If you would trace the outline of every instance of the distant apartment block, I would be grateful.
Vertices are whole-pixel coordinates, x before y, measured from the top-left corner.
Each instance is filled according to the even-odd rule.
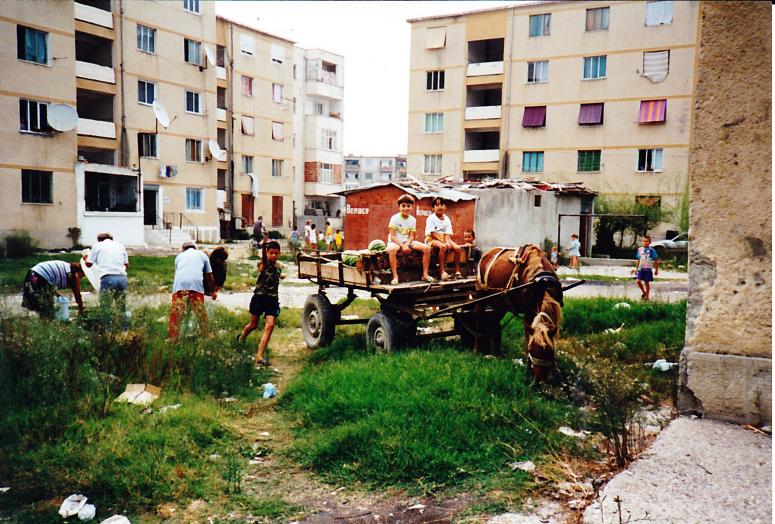
[[[379,182],[392,181],[396,181],[406,178],[407,171],[406,170],[407,160],[405,156],[382,157],[354,156],[345,156],[345,189],[349,190]]]
[[[308,71],[297,72],[297,49],[291,41],[215,16],[213,1],[122,2],[106,0],[42,1],[33,3],[9,2],[0,19],[0,41],[8,52],[0,54],[0,174],[4,191],[0,195],[0,236],[15,230],[27,230],[46,247],[66,246],[69,227],[81,228],[83,244],[93,242],[98,232],[108,230],[128,246],[190,238],[213,242],[236,235],[262,214],[267,227],[289,229],[307,198],[305,191],[311,188],[313,200],[328,189],[293,185],[304,176],[304,162],[319,162],[321,166],[337,164],[341,178],[343,59],[322,51],[307,51],[311,69],[317,58],[321,71],[318,83],[327,83],[329,63],[335,62],[337,94],[315,86]],[[297,121],[294,113],[301,111],[295,95],[298,86],[326,100],[326,123]],[[323,129],[334,133],[340,157],[325,157],[337,148],[323,141]],[[302,138],[310,134],[317,136],[314,144]],[[341,187],[331,183],[332,192]]]
[[[671,206],[686,188],[693,101],[694,72],[698,49],[698,3],[665,1],[615,2],[581,1],[575,2],[555,1],[409,20],[412,26],[410,74],[408,172],[432,179],[447,176],[468,180],[486,178],[538,178],[555,182],[579,182],[602,193],[644,197]]]

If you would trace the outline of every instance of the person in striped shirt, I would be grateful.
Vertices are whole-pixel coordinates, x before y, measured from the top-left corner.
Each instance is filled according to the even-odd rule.
[[[74,263],[56,260],[42,262],[30,268],[25,278],[23,292],[22,306],[38,313],[41,318],[48,320],[53,319],[55,311],[55,298],[58,294],[57,289],[68,289],[72,290],[80,315],[84,310],[80,289],[80,280],[85,274],[79,263]]]

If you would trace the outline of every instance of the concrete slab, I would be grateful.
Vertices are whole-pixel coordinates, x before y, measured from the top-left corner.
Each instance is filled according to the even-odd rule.
[[[610,481],[600,493],[600,499],[586,509],[583,520],[585,524],[618,524],[622,522],[709,523],[772,523],[772,497],[771,492],[772,470],[771,438],[736,425],[715,421],[682,417],[674,420],[658,437],[649,451]],[[620,506],[614,501],[618,497]]]

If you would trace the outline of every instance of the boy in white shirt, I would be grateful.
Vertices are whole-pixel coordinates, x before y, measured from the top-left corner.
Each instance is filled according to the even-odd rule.
[[[422,253],[422,279],[430,283],[434,280],[428,274],[428,270],[430,258],[430,247],[423,243],[415,240],[416,228],[416,218],[409,214],[414,204],[414,199],[407,193],[398,198],[399,212],[391,217],[389,224],[389,235],[387,248],[392,276],[391,286],[399,284],[397,269],[397,252],[407,254],[414,250]]]
[[[446,207],[446,203],[444,199],[440,197],[435,197],[432,202],[434,213],[427,218],[425,231],[426,243],[431,249],[435,248],[439,248],[439,265],[440,277],[443,281],[452,277],[445,271],[446,254],[448,250],[452,250],[454,254],[454,267],[455,271],[454,278],[462,278],[460,267],[461,247],[452,240],[452,227],[450,218],[445,215]]]

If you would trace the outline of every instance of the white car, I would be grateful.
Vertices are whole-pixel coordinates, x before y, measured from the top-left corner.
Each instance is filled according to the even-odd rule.
[[[668,252],[688,252],[688,233],[683,233],[671,239],[663,240],[652,242],[650,246],[656,250],[661,255]]]

